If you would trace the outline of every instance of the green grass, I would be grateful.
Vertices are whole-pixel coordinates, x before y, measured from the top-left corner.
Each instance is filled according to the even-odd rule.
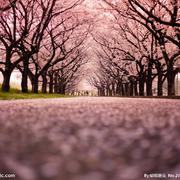
[[[19,90],[17,89],[11,88],[10,92],[2,92],[0,89],[0,100],[8,100],[23,99],[31,99],[46,98],[59,98],[70,97],[70,96],[58,94],[47,94],[49,93],[45,94],[39,93],[38,94],[30,93],[31,92],[27,93],[23,93]]]

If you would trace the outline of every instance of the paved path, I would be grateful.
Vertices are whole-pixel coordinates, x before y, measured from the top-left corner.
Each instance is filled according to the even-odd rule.
[[[167,173],[173,173],[171,174],[180,173],[180,100],[154,99],[139,99],[117,98],[83,98],[78,98],[31,100],[0,101],[0,173],[15,173],[18,180],[118,180],[142,180],[145,173]]]

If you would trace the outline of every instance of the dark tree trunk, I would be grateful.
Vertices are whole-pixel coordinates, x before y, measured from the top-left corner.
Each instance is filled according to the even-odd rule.
[[[51,75],[50,75],[49,88],[49,93],[53,93],[53,82],[54,82],[53,78],[53,74]]]
[[[109,96],[110,94],[110,90],[108,86],[106,89],[106,96]]]
[[[44,72],[42,76],[42,93],[47,93],[47,79],[46,72]]]
[[[129,83],[125,83],[125,96],[129,96],[130,94],[130,92]]]
[[[146,88],[147,96],[153,96],[152,89],[152,81],[148,81],[147,83],[146,81]]]
[[[105,96],[105,90],[106,89],[102,88],[100,90],[100,96]]]
[[[152,80],[153,82],[152,75],[152,64],[150,61],[148,64],[147,76],[146,79],[146,92],[147,96],[152,96],[153,95],[152,90]]]
[[[28,93],[28,72],[29,64],[28,59],[25,59],[23,62],[23,70],[22,75],[21,88],[23,93]]]
[[[102,91],[102,96],[105,96],[105,88],[103,86]]]
[[[167,69],[167,75],[168,89],[168,96],[174,96],[175,94],[175,75],[174,71],[173,66],[174,65],[170,64]]]
[[[33,82],[32,92],[34,93],[38,93],[38,78],[39,77],[35,76]]]
[[[158,79],[157,84],[157,95],[159,96],[163,96],[163,67],[162,69],[161,64],[162,63],[158,62],[157,61],[156,66]]]
[[[134,81],[130,81],[130,85],[129,89],[130,87],[130,91],[129,95],[132,96],[134,95]]]
[[[134,92],[135,96],[138,96],[138,90],[137,83],[137,79],[134,83]]]
[[[139,80],[139,94],[140,96],[144,96],[144,87],[145,79],[143,75],[142,75]]]
[[[168,96],[174,96],[175,94],[175,75],[174,66],[173,68],[174,63],[172,59],[170,59],[166,51],[165,46],[164,38],[162,39],[161,40],[161,44],[160,42],[161,47],[160,45],[163,55],[163,56],[166,62],[167,68],[167,75],[168,91]]]
[[[5,52],[7,53],[6,58],[5,71],[3,73],[3,80],[2,87],[2,91],[7,92],[9,92],[10,88],[10,79],[13,68],[12,70],[11,65],[11,60],[10,62],[11,56],[10,51]]]
[[[163,78],[162,73],[163,72],[158,72],[158,83],[157,81],[158,85],[157,84],[158,88],[158,94],[156,95],[160,96],[163,96],[163,83],[162,76]]]
[[[148,79],[147,77],[146,84],[146,92],[147,96],[152,96],[153,95],[152,92],[152,79]]]
[[[65,84],[61,84],[59,88],[59,90],[60,88],[59,93],[65,95],[66,84],[65,86]]]
[[[117,87],[116,92],[119,96],[123,96],[124,94],[124,90],[123,86],[122,81],[119,80],[117,84]]]
[[[2,87],[2,91],[7,92],[9,92],[10,88],[10,83],[11,71],[9,70],[5,70],[3,73],[3,80]]]
[[[120,89],[121,87],[121,95],[124,96],[126,95],[125,92],[124,84],[122,82]]]
[[[112,87],[112,96],[115,96],[116,92],[115,94],[115,84],[113,82]]]
[[[111,89],[109,89],[109,96],[113,96],[113,90]]]

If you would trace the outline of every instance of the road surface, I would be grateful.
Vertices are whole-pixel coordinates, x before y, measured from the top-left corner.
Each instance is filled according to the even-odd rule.
[[[138,180],[147,179],[143,176],[157,176],[153,173],[158,173],[166,179],[171,175],[180,175],[180,100],[160,99],[143,99],[92,97],[81,97],[79,98],[49,99],[31,100],[0,101],[0,174],[15,174],[17,180]]]

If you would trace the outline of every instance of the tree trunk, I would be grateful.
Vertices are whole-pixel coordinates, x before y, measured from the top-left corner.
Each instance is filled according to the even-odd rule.
[[[146,83],[146,92],[147,96],[152,96],[153,95],[152,90],[152,79],[147,78]]]
[[[113,89],[111,87],[109,90],[109,96],[113,96]]]
[[[159,96],[163,96],[163,83],[162,76],[162,72],[158,72],[158,86],[157,84],[158,88],[158,92],[157,95]]]
[[[110,93],[109,92],[110,90],[108,86],[106,89],[106,94],[104,95],[109,96]]]
[[[42,76],[42,93],[47,93],[47,80],[46,71]]]
[[[123,92],[124,93],[122,81],[119,80],[117,84],[117,87],[116,92],[119,96],[123,96]]]
[[[63,84],[60,86],[60,90],[59,93],[65,95],[65,92],[66,86],[67,85]]]
[[[100,96],[105,96],[105,89],[102,87],[100,90]]]
[[[135,96],[138,96],[138,92],[137,83],[137,79],[134,83],[134,92]]]
[[[152,75],[152,64],[150,61],[148,64],[147,76],[146,79],[146,92],[147,96],[152,96],[153,95],[152,90],[152,80],[153,82]]]
[[[10,62],[11,56],[10,51],[8,51],[6,52],[6,56],[5,71],[3,73],[3,80],[2,87],[2,91],[7,92],[9,92],[10,88],[10,79],[13,68],[12,70],[11,65],[11,60]]]
[[[130,88],[129,86],[130,90],[130,94],[128,95],[133,96],[134,94],[134,81],[131,80],[130,83]]]
[[[168,96],[174,96],[175,94],[175,75],[173,67],[173,64],[170,64],[167,68],[167,75],[168,89]]]
[[[125,96],[125,91],[124,84],[122,82],[120,89],[121,87],[121,95],[124,96]]]
[[[174,96],[175,94],[175,74],[173,64],[174,66],[173,60],[169,58],[168,53],[166,51],[164,40],[165,39],[161,39],[162,43],[161,41],[161,47],[160,45],[163,55],[163,56],[166,62],[167,68],[167,75],[168,91],[168,96]]]
[[[130,91],[129,87],[129,83],[125,83],[125,96],[129,96],[130,94],[130,92],[129,89]]]
[[[116,92],[115,94],[115,84],[113,82],[112,87],[112,96],[115,96]]]
[[[53,74],[51,75],[50,76],[49,89],[49,93],[53,93],[53,80],[54,82],[53,78]]]
[[[28,59],[25,59],[23,62],[23,70],[22,75],[21,88],[23,93],[28,93],[28,72],[29,64]]]
[[[162,63],[158,62],[156,63],[157,77],[158,75],[157,87],[157,95],[159,96],[163,96],[163,67],[162,69],[161,64]]]
[[[59,87],[59,93],[61,94],[65,94],[64,87],[62,86],[64,86],[62,82],[60,82],[59,85],[58,89]]]
[[[36,76],[35,75],[33,83],[33,87],[32,92],[34,93],[38,93],[38,77]]]
[[[140,76],[139,83],[139,94],[140,96],[144,96],[144,84],[145,80],[143,75],[141,78]]]
[[[3,80],[2,87],[2,91],[7,92],[9,92],[10,88],[10,83],[11,71],[9,70],[5,70],[3,73]]]

